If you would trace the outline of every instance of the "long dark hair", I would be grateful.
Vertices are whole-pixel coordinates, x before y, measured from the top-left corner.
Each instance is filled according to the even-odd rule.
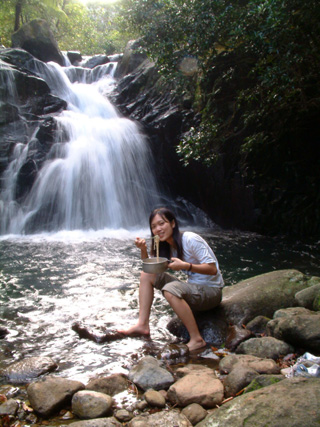
[[[152,211],[149,218],[149,224],[151,232],[152,238],[154,235],[151,228],[151,223],[153,219],[157,214],[161,216],[164,220],[171,223],[173,221],[175,222],[175,226],[173,229],[173,238],[175,245],[177,253],[177,258],[183,259],[182,234],[179,229],[178,221],[174,213],[165,207],[160,207],[162,208],[157,208]],[[159,255],[169,259],[171,256],[169,243],[165,242],[159,242]],[[152,242],[151,252],[151,256],[155,256],[155,250]]]

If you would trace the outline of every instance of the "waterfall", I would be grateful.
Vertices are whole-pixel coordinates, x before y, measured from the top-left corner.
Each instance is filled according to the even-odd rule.
[[[47,82],[53,94],[67,101],[68,108],[54,118],[57,128],[55,139],[38,173],[30,192],[21,200],[16,201],[17,174],[35,143],[35,134],[31,135],[28,143],[16,145],[12,160],[3,176],[3,188],[0,196],[1,234],[80,229],[125,228],[134,228],[144,225],[151,209],[160,202],[159,190],[154,177],[154,163],[146,140],[139,128],[134,122],[120,116],[104,94],[115,84],[112,75],[115,65],[110,63],[92,70],[78,67],[62,67],[53,63],[46,64],[37,62],[35,72]]]

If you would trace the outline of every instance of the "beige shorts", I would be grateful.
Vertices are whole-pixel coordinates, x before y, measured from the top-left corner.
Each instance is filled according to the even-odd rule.
[[[161,290],[162,292],[167,291],[176,296],[185,300],[193,311],[205,311],[217,307],[221,301],[222,297],[222,289],[218,287],[212,287],[204,285],[199,285],[180,281],[175,277],[167,273],[157,274],[155,282],[153,286],[157,289]]]

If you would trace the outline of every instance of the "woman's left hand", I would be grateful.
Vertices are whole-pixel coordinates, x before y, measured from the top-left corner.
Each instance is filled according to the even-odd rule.
[[[187,270],[188,269],[190,264],[186,262],[181,260],[182,259],[172,257],[171,260],[172,262],[169,263],[169,268],[176,271],[185,270]]]

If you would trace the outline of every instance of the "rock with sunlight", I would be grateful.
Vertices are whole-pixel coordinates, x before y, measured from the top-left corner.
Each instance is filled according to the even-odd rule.
[[[64,61],[63,56],[53,35],[47,22],[40,19],[36,19],[25,24],[17,31],[12,36],[12,47],[18,47],[27,51],[37,58],[44,62],[53,61],[61,65],[64,65]]]
[[[0,371],[0,377],[5,380],[12,383],[26,383],[33,380],[38,377],[46,373],[51,372],[57,369],[58,365],[51,358],[47,357],[40,357],[29,357],[22,360],[14,363],[5,368]]]

